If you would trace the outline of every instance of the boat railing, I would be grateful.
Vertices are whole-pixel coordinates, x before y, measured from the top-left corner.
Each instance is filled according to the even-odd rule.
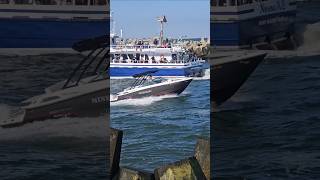
[[[194,60],[185,60],[163,61],[146,60],[132,60],[128,59],[126,60],[115,59],[111,60],[111,63],[131,63],[148,64],[186,64],[190,63],[201,62],[200,59]]]
[[[123,45],[119,44],[117,45],[111,45],[111,48],[119,50],[125,50],[123,49],[129,50],[133,50],[146,49],[159,48],[159,46],[153,45]]]
[[[115,45],[111,45],[110,47],[116,49],[142,49],[159,48],[177,48],[181,49],[181,46],[176,44],[171,45],[167,46],[150,45],[149,44],[139,45],[122,44],[113,44]]]

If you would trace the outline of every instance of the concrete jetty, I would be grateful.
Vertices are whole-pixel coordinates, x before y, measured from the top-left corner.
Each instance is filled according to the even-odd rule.
[[[198,161],[201,168],[206,178],[206,179],[210,179],[210,143],[208,139],[199,138],[196,145],[194,152],[194,155],[197,160]]]
[[[109,139],[110,137],[110,175],[112,179],[115,175],[116,175],[120,168],[119,166],[120,162],[121,150],[122,143],[123,133],[122,131],[116,129],[110,128]]]
[[[210,180],[210,141],[203,138],[198,139],[193,156],[176,162],[171,163],[167,165],[156,168],[153,172],[149,172],[128,167],[120,167],[121,145],[122,145],[123,131],[111,128],[110,131],[110,174],[112,180],[174,180],[178,179],[203,180]]]
[[[113,180],[154,180],[154,174],[149,172],[144,171],[131,168],[125,167],[121,167],[117,173],[114,177]]]
[[[170,164],[158,168],[154,170],[156,180],[174,180],[179,179],[198,180],[205,180],[206,178],[203,172],[199,163],[195,157],[189,157],[189,158]]]

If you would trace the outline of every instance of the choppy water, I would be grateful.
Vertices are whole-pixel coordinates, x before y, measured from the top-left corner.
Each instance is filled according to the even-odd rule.
[[[105,119],[99,118],[69,118],[50,120],[25,125],[21,127],[6,129],[0,128],[0,180],[10,179],[14,180],[25,179],[106,179],[107,175],[107,140]],[[0,120],[7,118],[10,110],[16,106],[20,101],[43,92],[43,88],[62,80],[66,79],[73,69],[81,59],[79,55],[55,54],[54,55],[30,56],[1,56],[0,77]]]
[[[204,137],[209,137],[210,129],[210,103],[209,99],[210,87],[210,82],[207,75],[205,78],[194,80],[180,96],[172,95],[157,97],[150,97],[137,100],[127,100],[111,103],[111,126],[120,129],[124,131],[124,136],[122,148],[121,165],[149,171],[153,171],[156,168],[169,163],[184,159],[193,155],[196,141],[199,136]],[[130,80],[111,80],[111,91],[114,93],[127,86]]]
[[[312,24],[305,24],[301,37],[303,37],[304,43],[297,51],[269,52],[269,58],[261,64],[236,95],[225,104],[214,111],[212,115],[213,157],[213,175],[223,177],[240,176],[252,179],[319,179],[320,175],[320,87],[320,23],[314,22],[314,18],[320,18],[318,9],[312,15],[319,14],[313,18]],[[320,7],[319,3],[316,7]],[[307,13],[312,14],[312,11]]]
[[[261,65],[249,80],[233,98],[214,112],[212,121],[214,142],[213,141],[214,161],[214,171],[217,176],[222,176],[239,175],[255,179],[268,179],[272,177],[283,178],[297,178],[295,179],[320,177],[320,141],[319,137],[320,119],[320,55],[312,57],[298,57],[285,60],[281,59],[269,59]]]

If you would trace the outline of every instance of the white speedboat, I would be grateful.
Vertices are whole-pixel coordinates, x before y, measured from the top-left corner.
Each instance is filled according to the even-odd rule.
[[[83,42],[76,45],[75,48],[80,51],[84,50],[93,49],[78,65],[67,80],[59,82],[45,89],[45,93],[28,99],[22,102],[21,103],[21,107],[11,112],[10,118],[1,121],[0,127],[13,127],[36,121],[40,121],[48,119],[54,119],[64,117],[97,117],[106,113],[107,111],[107,105],[109,94],[109,78],[106,72],[109,66],[109,55],[108,44],[102,43],[110,40],[103,41],[104,37],[96,39]]]
[[[137,78],[131,86],[113,96],[111,100],[111,102],[120,101],[120,100],[129,99],[134,99],[146,97],[155,96],[170,95],[175,94],[177,95],[181,93],[185,90],[192,80],[193,79],[188,77],[176,79],[168,79],[160,78],[152,79],[152,75],[150,75],[157,72],[156,70],[154,71],[149,71],[135,75],[134,77]]]

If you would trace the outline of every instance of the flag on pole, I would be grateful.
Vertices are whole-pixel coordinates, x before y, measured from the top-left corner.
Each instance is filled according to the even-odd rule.
[[[157,17],[157,20],[161,22],[167,22],[167,20],[165,16],[159,16],[161,17]]]

